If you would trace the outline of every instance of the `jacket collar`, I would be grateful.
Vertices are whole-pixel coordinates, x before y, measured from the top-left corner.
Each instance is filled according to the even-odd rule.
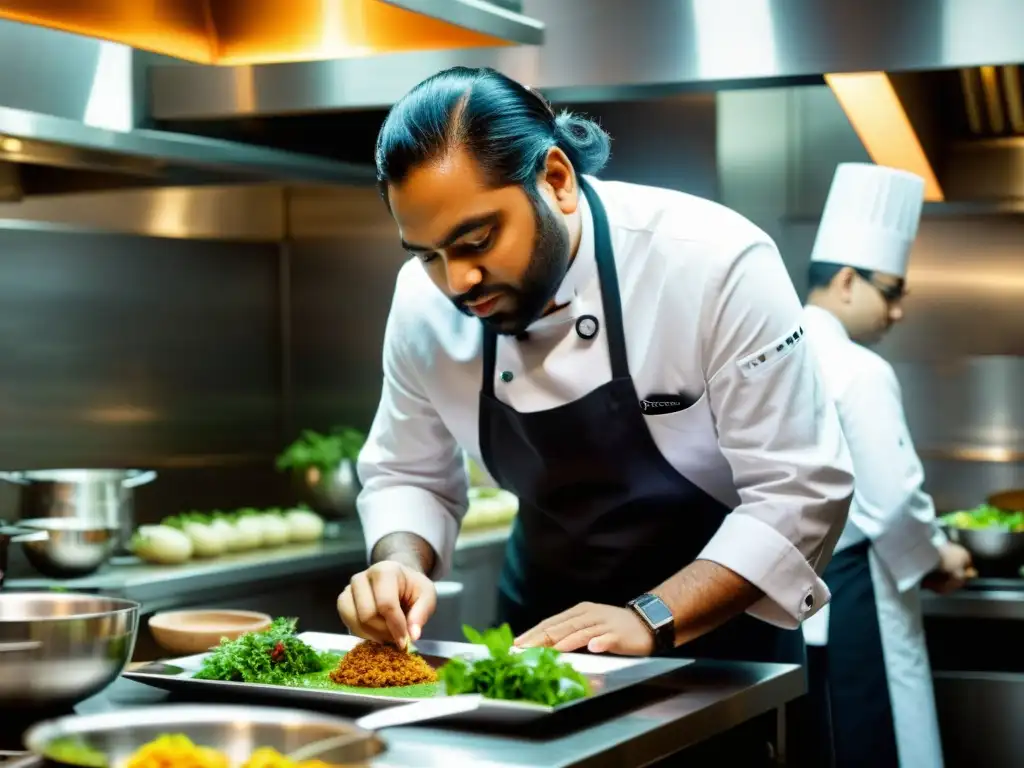
[[[839,319],[829,311],[821,307],[811,304],[807,304],[804,308],[804,316],[808,324],[813,324],[817,333],[828,333],[834,337],[849,341],[851,337]]]

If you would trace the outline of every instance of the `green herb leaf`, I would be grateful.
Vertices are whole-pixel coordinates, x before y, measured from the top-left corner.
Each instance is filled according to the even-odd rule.
[[[556,706],[591,694],[590,682],[569,664],[561,660],[561,653],[551,648],[533,648],[520,651],[513,651],[514,636],[509,626],[505,624],[500,627],[486,630],[482,633],[468,626],[463,626],[463,633],[470,642],[488,647],[488,656],[480,659],[454,658],[437,671],[447,694],[479,693],[489,698],[507,700],[529,701],[549,706]]]
[[[322,671],[322,658],[318,652],[295,636],[297,619],[278,618],[274,620],[270,628],[264,631],[244,634],[235,640],[222,639],[221,644],[205,658],[199,671],[193,676],[197,679],[276,684],[284,684],[298,676]]]
[[[334,471],[344,459],[356,460],[366,438],[364,433],[348,427],[335,427],[330,434],[325,435],[311,430],[303,430],[299,438],[285,449],[276,459],[276,465],[279,470],[303,470],[311,468],[317,468],[324,472]]]

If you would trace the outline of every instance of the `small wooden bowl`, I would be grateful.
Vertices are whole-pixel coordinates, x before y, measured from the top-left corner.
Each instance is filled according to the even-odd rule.
[[[147,623],[153,638],[160,647],[172,653],[185,654],[204,653],[220,644],[221,638],[236,639],[245,633],[263,631],[270,627],[272,619],[269,615],[253,611],[212,609],[175,611],[154,614]]]

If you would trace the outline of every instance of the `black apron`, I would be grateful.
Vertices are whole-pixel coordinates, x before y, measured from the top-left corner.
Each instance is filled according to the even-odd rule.
[[[619,287],[606,214],[599,197],[585,180],[580,181],[593,215],[596,259],[604,312],[603,332],[587,343],[608,343],[613,378],[580,399],[546,411],[519,413],[495,397],[496,334],[484,327],[482,392],[480,398],[480,446],[484,464],[500,486],[519,497],[519,509],[508,544],[499,587],[499,622],[508,622],[517,635],[547,618],[584,601],[624,606],[629,600],[652,589],[693,561],[708,543],[730,510],[677,472],[661,454],[647,426],[628,367]],[[744,615],[671,653],[688,657],[803,664],[805,651],[801,632],[783,630]]]

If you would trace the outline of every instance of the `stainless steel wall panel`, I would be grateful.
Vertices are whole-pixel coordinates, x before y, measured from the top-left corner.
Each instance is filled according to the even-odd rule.
[[[3,346],[0,367],[0,467],[47,466],[165,466],[246,461],[272,457],[280,445],[277,353],[276,245],[188,242],[114,235],[0,230],[0,336]]]
[[[285,234],[284,189],[278,186],[265,185],[241,186],[226,187],[168,187],[146,190],[123,190],[86,194],[31,197],[20,203],[0,203],[0,228],[13,226],[28,227],[34,222],[41,226],[52,225],[69,229],[95,230],[167,238],[269,242],[279,242]]]

